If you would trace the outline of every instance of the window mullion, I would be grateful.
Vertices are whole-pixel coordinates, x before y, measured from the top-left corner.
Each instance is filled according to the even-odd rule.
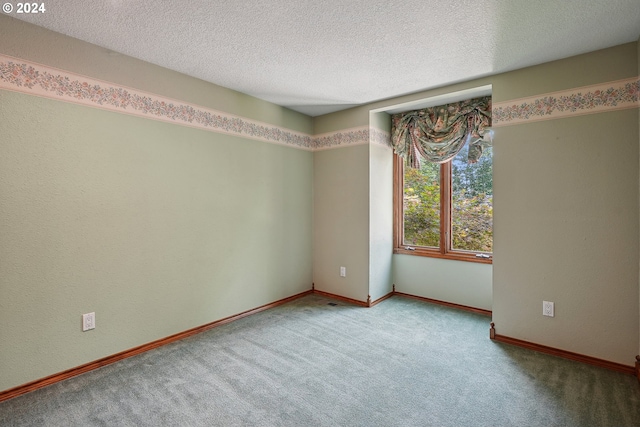
[[[441,254],[446,254],[446,206],[446,202],[445,204],[446,196],[445,181],[446,171],[445,164],[441,164],[440,167],[440,240],[439,249]]]
[[[446,162],[441,165],[441,253],[445,254],[451,251],[452,247],[452,238],[451,234],[452,230],[451,221],[451,199],[452,173],[451,162]]]
[[[403,158],[394,153],[394,190],[393,197],[394,209],[395,247],[401,247],[404,243],[404,203],[403,199],[404,193],[404,163]]]

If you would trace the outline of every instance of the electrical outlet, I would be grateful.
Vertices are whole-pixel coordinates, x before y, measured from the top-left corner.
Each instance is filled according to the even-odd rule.
[[[346,277],[346,267],[342,267],[341,265],[340,270],[340,277]]]
[[[95,329],[95,312],[84,314],[82,316],[82,332],[90,330]]]
[[[554,302],[544,301],[543,302],[543,315],[545,316],[554,317]]]

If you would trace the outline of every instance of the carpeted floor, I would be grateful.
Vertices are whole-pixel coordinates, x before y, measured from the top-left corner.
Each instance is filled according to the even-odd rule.
[[[634,377],[490,341],[488,340],[490,318],[397,296],[367,309],[312,295],[37,391],[0,403],[0,426],[560,426],[640,426],[640,386]]]

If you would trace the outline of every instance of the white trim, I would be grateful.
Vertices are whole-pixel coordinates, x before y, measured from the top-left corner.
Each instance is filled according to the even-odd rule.
[[[416,100],[387,106],[371,110],[372,113],[385,112],[389,114],[393,114],[447,104],[490,95],[492,94],[492,85],[482,86],[463,90]]]

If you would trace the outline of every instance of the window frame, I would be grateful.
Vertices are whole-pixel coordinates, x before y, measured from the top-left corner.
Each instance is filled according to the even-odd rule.
[[[493,264],[493,253],[458,250],[453,249],[451,236],[452,230],[451,212],[452,206],[452,161],[447,162],[440,165],[440,248],[408,245],[404,245],[404,159],[398,155],[394,153],[393,168],[393,211],[394,223],[393,238],[394,246],[393,253],[472,262],[487,264]],[[483,254],[489,257],[478,256],[478,254]]]

